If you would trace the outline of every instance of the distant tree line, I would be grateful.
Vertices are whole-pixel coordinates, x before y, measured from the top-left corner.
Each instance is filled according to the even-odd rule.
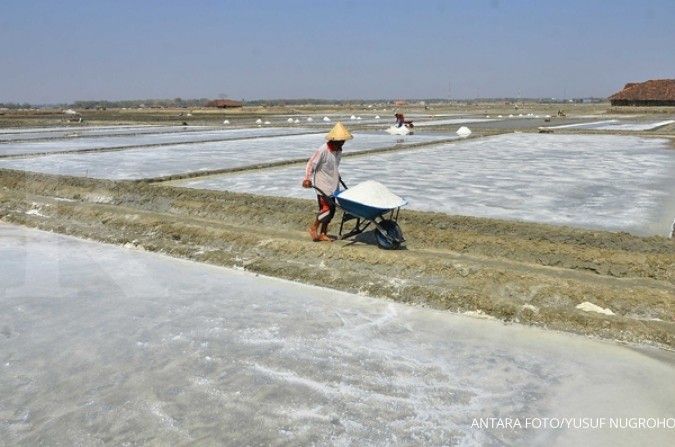
[[[204,106],[212,98],[199,98],[185,99],[177,97],[172,99],[144,99],[112,101],[108,100],[82,100],[71,103],[51,104],[5,103],[0,103],[0,108],[11,109],[26,109],[38,107],[68,108],[79,109],[136,108],[195,108]],[[260,99],[248,101],[241,100],[248,106],[294,106],[311,104],[316,105],[359,105],[392,104],[396,101],[389,99],[331,99],[301,98],[299,99]],[[517,98],[506,97],[500,98],[451,99],[443,98],[404,99],[406,103],[412,105],[416,104],[453,103],[477,103],[500,102],[510,103],[535,102],[541,103],[586,102],[598,103],[606,101],[606,98],[575,98],[571,100],[566,100],[554,98]]]
[[[27,109],[33,107],[28,103],[0,103],[0,109]]]
[[[546,103],[581,102],[604,102],[607,98],[577,98],[570,100],[551,98],[519,98],[506,97],[502,98],[471,98],[463,99],[429,98],[401,99],[409,105],[422,104],[459,103],[490,103],[499,102],[510,103],[523,102]],[[246,101],[246,105],[251,106],[278,106],[289,105],[293,106],[309,104],[316,105],[358,105],[393,104],[398,100],[388,99],[327,99],[303,98],[301,99],[262,99]]]
[[[85,109],[127,108],[137,108],[141,107],[154,108],[161,108],[159,107],[171,108],[175,107],[182,108],[201,107],[211,99],[205,98],[183,99],[178,97],[171,99],[156,99],[122,100],[117,101],[105,100],[81,100],[70,103],[42,104],[18,103],[0,103],[0,108],[13,109],[26,109],[38,107]]]
[[[94,109],[117,108],[137,108],[141,107],[152,108],[183,108],[200,107],[210,100],[209,98],[201,98],[185,99],[179,97],[171,99],[156,99],[124,100],[115,101],[105,100],[80,100],[66,106],[78,109]]]

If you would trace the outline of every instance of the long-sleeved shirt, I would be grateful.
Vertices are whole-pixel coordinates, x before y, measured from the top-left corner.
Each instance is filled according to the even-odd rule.
[[[325,144],[315,152],[310,158],[307,163],[305,173],[305,179],[312,180],[313,184],[327,195],[332,195],[338,189],[340,176],[339,171],[339,165],[341,157],[341,151],[331,151],[326,143]]]

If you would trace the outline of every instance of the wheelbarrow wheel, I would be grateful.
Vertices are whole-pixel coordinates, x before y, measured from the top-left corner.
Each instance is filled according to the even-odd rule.
[[[375,234],[377,243],[380,248],[388,250],[392,250],[399,249],[404,239],[402,232],[397,222],[390,220],[384,220],[379,223],[379,227],[376,229]]]

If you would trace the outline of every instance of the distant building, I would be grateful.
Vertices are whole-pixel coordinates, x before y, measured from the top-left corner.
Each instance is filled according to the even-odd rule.
[[[665,79],[661,80],[651,80],[640,83],[629,83],[624,86],[623,90],[609,97],[612,106],[675,106],[675,79]]]
[[[229,108],[236,108],[243,107],[243,102],[234,100],[226,99],[218,99],[210,101],[205,104],[206,107]]]

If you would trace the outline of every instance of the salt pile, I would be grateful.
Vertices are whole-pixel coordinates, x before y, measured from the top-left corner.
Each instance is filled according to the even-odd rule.
[[[329,118],[326,116],[324,116],[323,121],[325,122],[329,122],[331,121],[330,118]]]
[[[338,201],[342,199],[379,209],[391,209],[403,206],[407,204],[406,200],[394,194],[384,185],[376,181],[368,180],[341,192],[337,195]]]
[[[313,118],[312,117],[308,117],[307,120],[307,122],[312,122],[313,120]]]
[[[300,120],[296,118],[294,121],[295,124],[297,124],[301,121]]]
[[[260,118],[256,120],[255,123],[258,124],[262,124],[262,118],[261,120]]]
[[[356,118],[356,116],[355,115],[351,115],[350,119],[353,120],[357,119]]]
[[[292,123],[294,122],[293,118],[288,118],[287,121],[288,123]]]
[[[380,117],[381,116],[377,115],[376,114],[375,119],[380,119]]]
[[[264,123],[265,125],[269,125],[272,123],[269,121],[265,121]]]
[[[457,135],[464,138],[469,136],[472,132],[469,128],[465,126],[461,126],[456,132]]]
[[[229,125],[230,123],[230,121],[228,120],[224,120],[223,123],[225,125]]]

